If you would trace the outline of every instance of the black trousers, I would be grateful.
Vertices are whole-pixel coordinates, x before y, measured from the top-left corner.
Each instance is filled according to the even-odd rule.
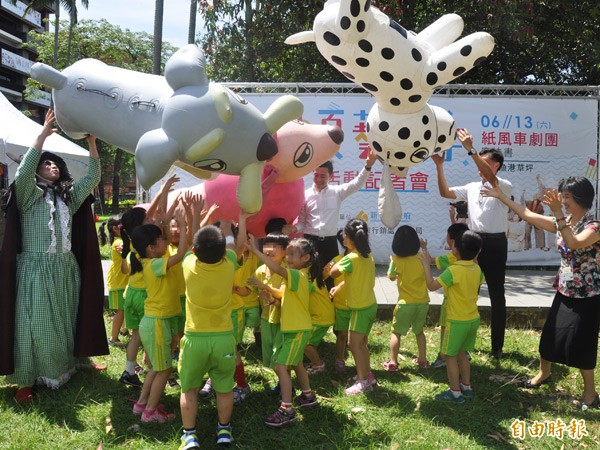
[[[499,352],[503,349],[506,324],[505,274],[506,272],[507,250],[507,239],[505,233],[478,233],[482,238],[482,249],[477,259],[485,277],[490,298],[491,308],[491,338],[492,352]]]
[[[310,240],[318,253],[318,258],[321,263],[322,267],[329,263],[333,258],[339,254],[338,242],[336,236],[319,237],[314,235],[304,234],[304,237]],[[329,278],[326,281],[326,285],[329,290],[333,287],[333,279]]]

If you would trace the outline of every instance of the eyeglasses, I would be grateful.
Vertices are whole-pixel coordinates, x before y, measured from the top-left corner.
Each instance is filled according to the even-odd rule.
[[[57,166],[57,165],[54,161],[50,160],[45,160],[40,162],[40,165],[48,166],[49,167],[55,165],[53,166]]]

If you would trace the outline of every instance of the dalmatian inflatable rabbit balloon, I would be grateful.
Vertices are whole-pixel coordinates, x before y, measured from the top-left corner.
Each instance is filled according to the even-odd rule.
[[[455,122],[445,109],[427,104],[435,87],[450,82],[486,59],[495,46],[493,36],[483,32],[474,33],[454,42],[463,31],[463,22],[460,16],[453,14],[445,15],[418,34],[407,30],[370,4],[370,0],[328,0],[315,19],[312,31],[304,31],[288,37],[285,42],[292,45],[314,41],[322,55],[347,78],[363,87],[374,96],[376,103],[370,111],[367,121],[367,136],[372,148],[384,163],[384,173],[405,176],[408,168],[425,160],[434,153],[438,153],[450,148],[455,138]],[[400,220],[399,203],[396,196],[391,200],[389,193],[380,193],[380,215],[385,225],[394,228]]]

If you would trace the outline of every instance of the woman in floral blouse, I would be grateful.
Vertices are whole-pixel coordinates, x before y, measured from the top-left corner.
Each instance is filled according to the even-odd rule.
[[[525,382],[526,388],[535,388],[549,381],[552,363],[560,363],[580,369],[584,383],[584,391],[581,400],[575,403],[583,410],[600,407],[600,399],[594,385],[594,369],[596,365],[600,319],[600,271],[598,267],[600,260],[600,224],[590,212],[594,197],[594,187],[588,179],[583,177],[570,177],[559,182],[558,192],[553,189],[546,191],[543,201],[551,209],[554,218],[534,213],[522,205],[516,204],[508,198],[497,188],[482,191],[482,195],[498,198],[528,223],[544,230],[557,233],[557,243],[561,258],[561,264],[553,286],[557,291],[551,308],[543,329],[539,347],[540,357],[539,372],[531,379]],[[564,205],[567,214],[562,214]]]

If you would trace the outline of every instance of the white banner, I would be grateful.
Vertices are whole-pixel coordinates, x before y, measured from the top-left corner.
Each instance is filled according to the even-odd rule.
[[[449,111],[456,120],[457,127],[467,128],[473,136],[476,150],[491,147],[500,148],[505,156],[505,166],[498,175],[511,181],[515,200],[530,202],[539,195],[540,186],[555,187],[560,179],[569,176],[587,176],[596,186],[598,151],[598,105],[595,99],[578,98],[568,99],[448,97],[435,97],[430,102]],[[336,124],[344,128],[345,138],[341,149],[334,159],[334,176],[331,183],[342,183],[354,178],[364,163],[368,147],[365,134],[366,117],[374,102],[370,96],[308,95],[300,94],[300,98],[305,106],[303,118],[305,122]],[[439,196],[435,167],[432,161],[428,160],[411,168],[405,178],[394,179],[394,184],[402,205],[403,213],[402,225],[411,225],[428,241],[431,253],[435,255],[445,253],[445,234],[450,222],[449,201]],[[376,262],[388,263],[394,230],[387,229],[380,221],[377,211],[377,192],[380,185],[381,165],[376,164],[364,189],[345,200],[340,213],[340,228],[350,218],[359,216],[369,223],[371,245]],[[554,235],[530,228],[516,217],[508,224],[509,252],[508,263],[512,265],[557,265],[559,261]],[[458,142],[446,154],[445,173],[450,186],[456,186],[479,180],[476,167]],[[278,95],[245,94],[246,98],[264,112]],[[305,178],[306,187],[312,185],[312,175]],[[548,207],[543,207],[544,214],[550,214]]]

